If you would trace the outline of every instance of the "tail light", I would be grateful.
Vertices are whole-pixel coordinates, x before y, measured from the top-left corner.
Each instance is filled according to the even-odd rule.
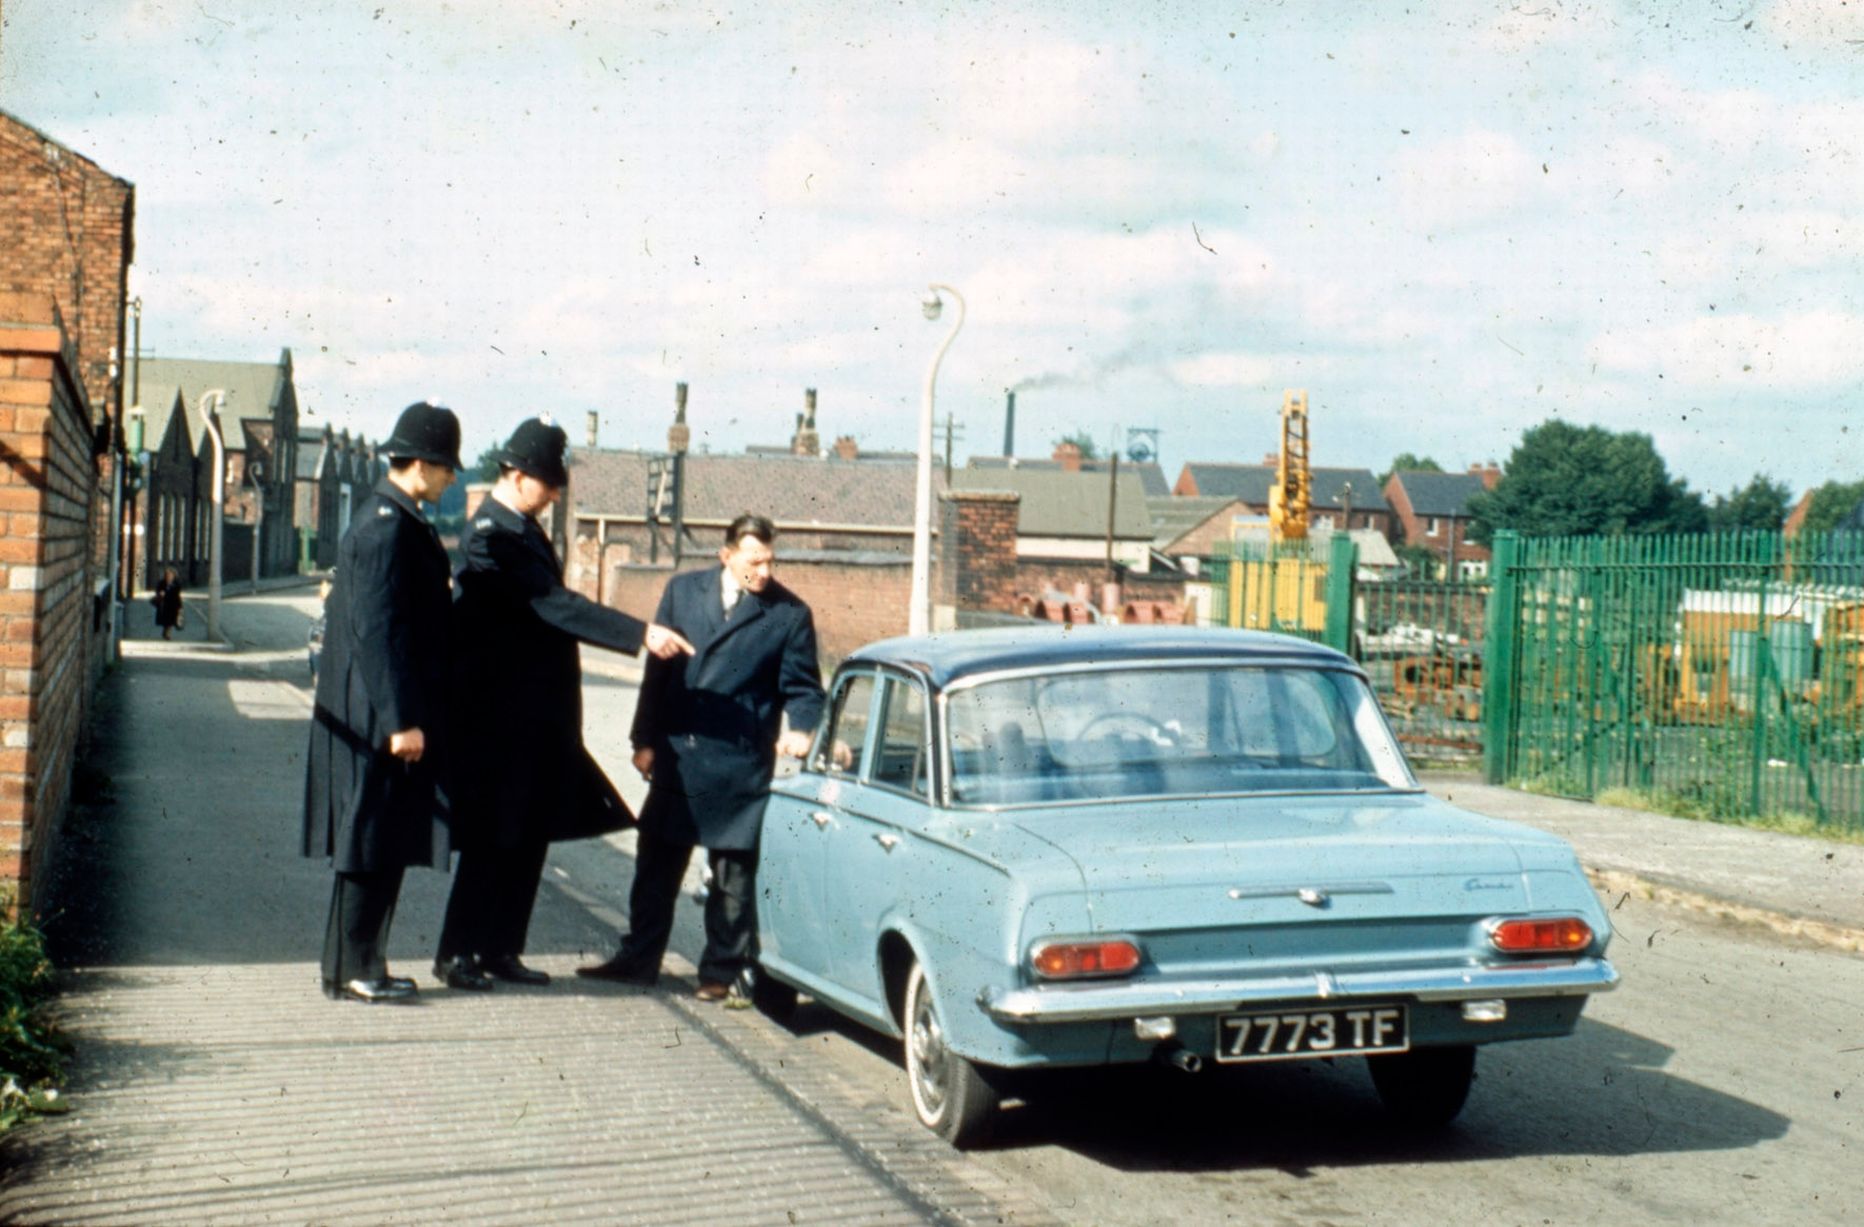
[[[1037,978],[1051,980],[1122,976],[1132,974],[1140,965],[1141,953],[1136,941],[1126,938],[1099,938],[1080,940],[1050,940],[1039,943],[1030,950],[1029,967]]]
[[[1576,953],[1592,945],[1595,936],[1589,925],[1578,917],[1555,917],[1506,919],[1491,923],[1489,934],[1490,943],[1498,950],[1505,953]]]

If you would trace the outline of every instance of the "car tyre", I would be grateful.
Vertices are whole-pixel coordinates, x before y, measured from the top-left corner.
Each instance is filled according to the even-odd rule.
[[[1467,1045],[1417,1049],[1407,1052],[1367,1058],[1374,1086],[1387,1110],[1408,1126],[1427,1129],[1445,1127],[1459,1114],[1467,1099],[1474,1078],[1475,1046]]]
[[[903,1021],[906,1072],[915,1113],[921,1123],[960,1150],[976,1144],[988,1137],[1000,1097],[974,1063],[946,1047],[943,1023],[922,966],[915,962],[909,971]]]
[[[796,988],[773,977],[760,966],[754,971],[751,989],[751,999],[757,1010],[778,1023],[790,1022],[797,1008],[799,994]]]

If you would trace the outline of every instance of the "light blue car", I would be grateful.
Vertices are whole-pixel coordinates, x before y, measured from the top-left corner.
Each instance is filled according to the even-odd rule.
[[[1447,1124],[1470,1092],[1476,1044],[1570,1034],[1589,994],[1614,988],[1607,917],[1569,845],[1553,835],[1456,810],[1418,787],[1362,673],[1348,657],[1292,637],[1216,629],[1045,626],[884,640],[853,654],[836,673],[828,712],[802,771],[774,787],[764,822],[759,878],[760,1006],[782,1017],[801,993],[904,1041],[911,1102],[920,1121],[960,1147],[985,1135],[1011,1071],[1158,1061],[1195,1075],[1206,1065],[1362,1056],[1386,1107],[1411,1125]]]

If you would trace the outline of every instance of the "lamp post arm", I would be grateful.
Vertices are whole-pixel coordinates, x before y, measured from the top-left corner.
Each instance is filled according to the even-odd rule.
[[[935,293],[949,294],[957,303],[957,312],[950,328],[933,356],[926,374],[918,429],[912,567],[909,619],[909,634],[924,634],[930,630],[930,539],[932,451],[936,380],[942,360],[962,326],[965,316],[965,303],[961,294],[951,286],[935,283],[930,288]]]

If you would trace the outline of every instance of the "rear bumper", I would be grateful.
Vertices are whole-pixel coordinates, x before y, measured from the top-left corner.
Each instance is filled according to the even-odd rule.
[[[1086,984],[984,989],[977,996],[978,1005],[1000,1024],[1114,1021],[1144,1016],[1217,1012],[1260,1003],[1382,1001],[1450,1002],[1471,999],[1580,996],[1615,989],[1620,976],[1608,961],[1598,958],[1551,964],[1523,963],[1335,974],[1325,972],[1268,977],[1176,981],[1154,980],[1103,981]]]

